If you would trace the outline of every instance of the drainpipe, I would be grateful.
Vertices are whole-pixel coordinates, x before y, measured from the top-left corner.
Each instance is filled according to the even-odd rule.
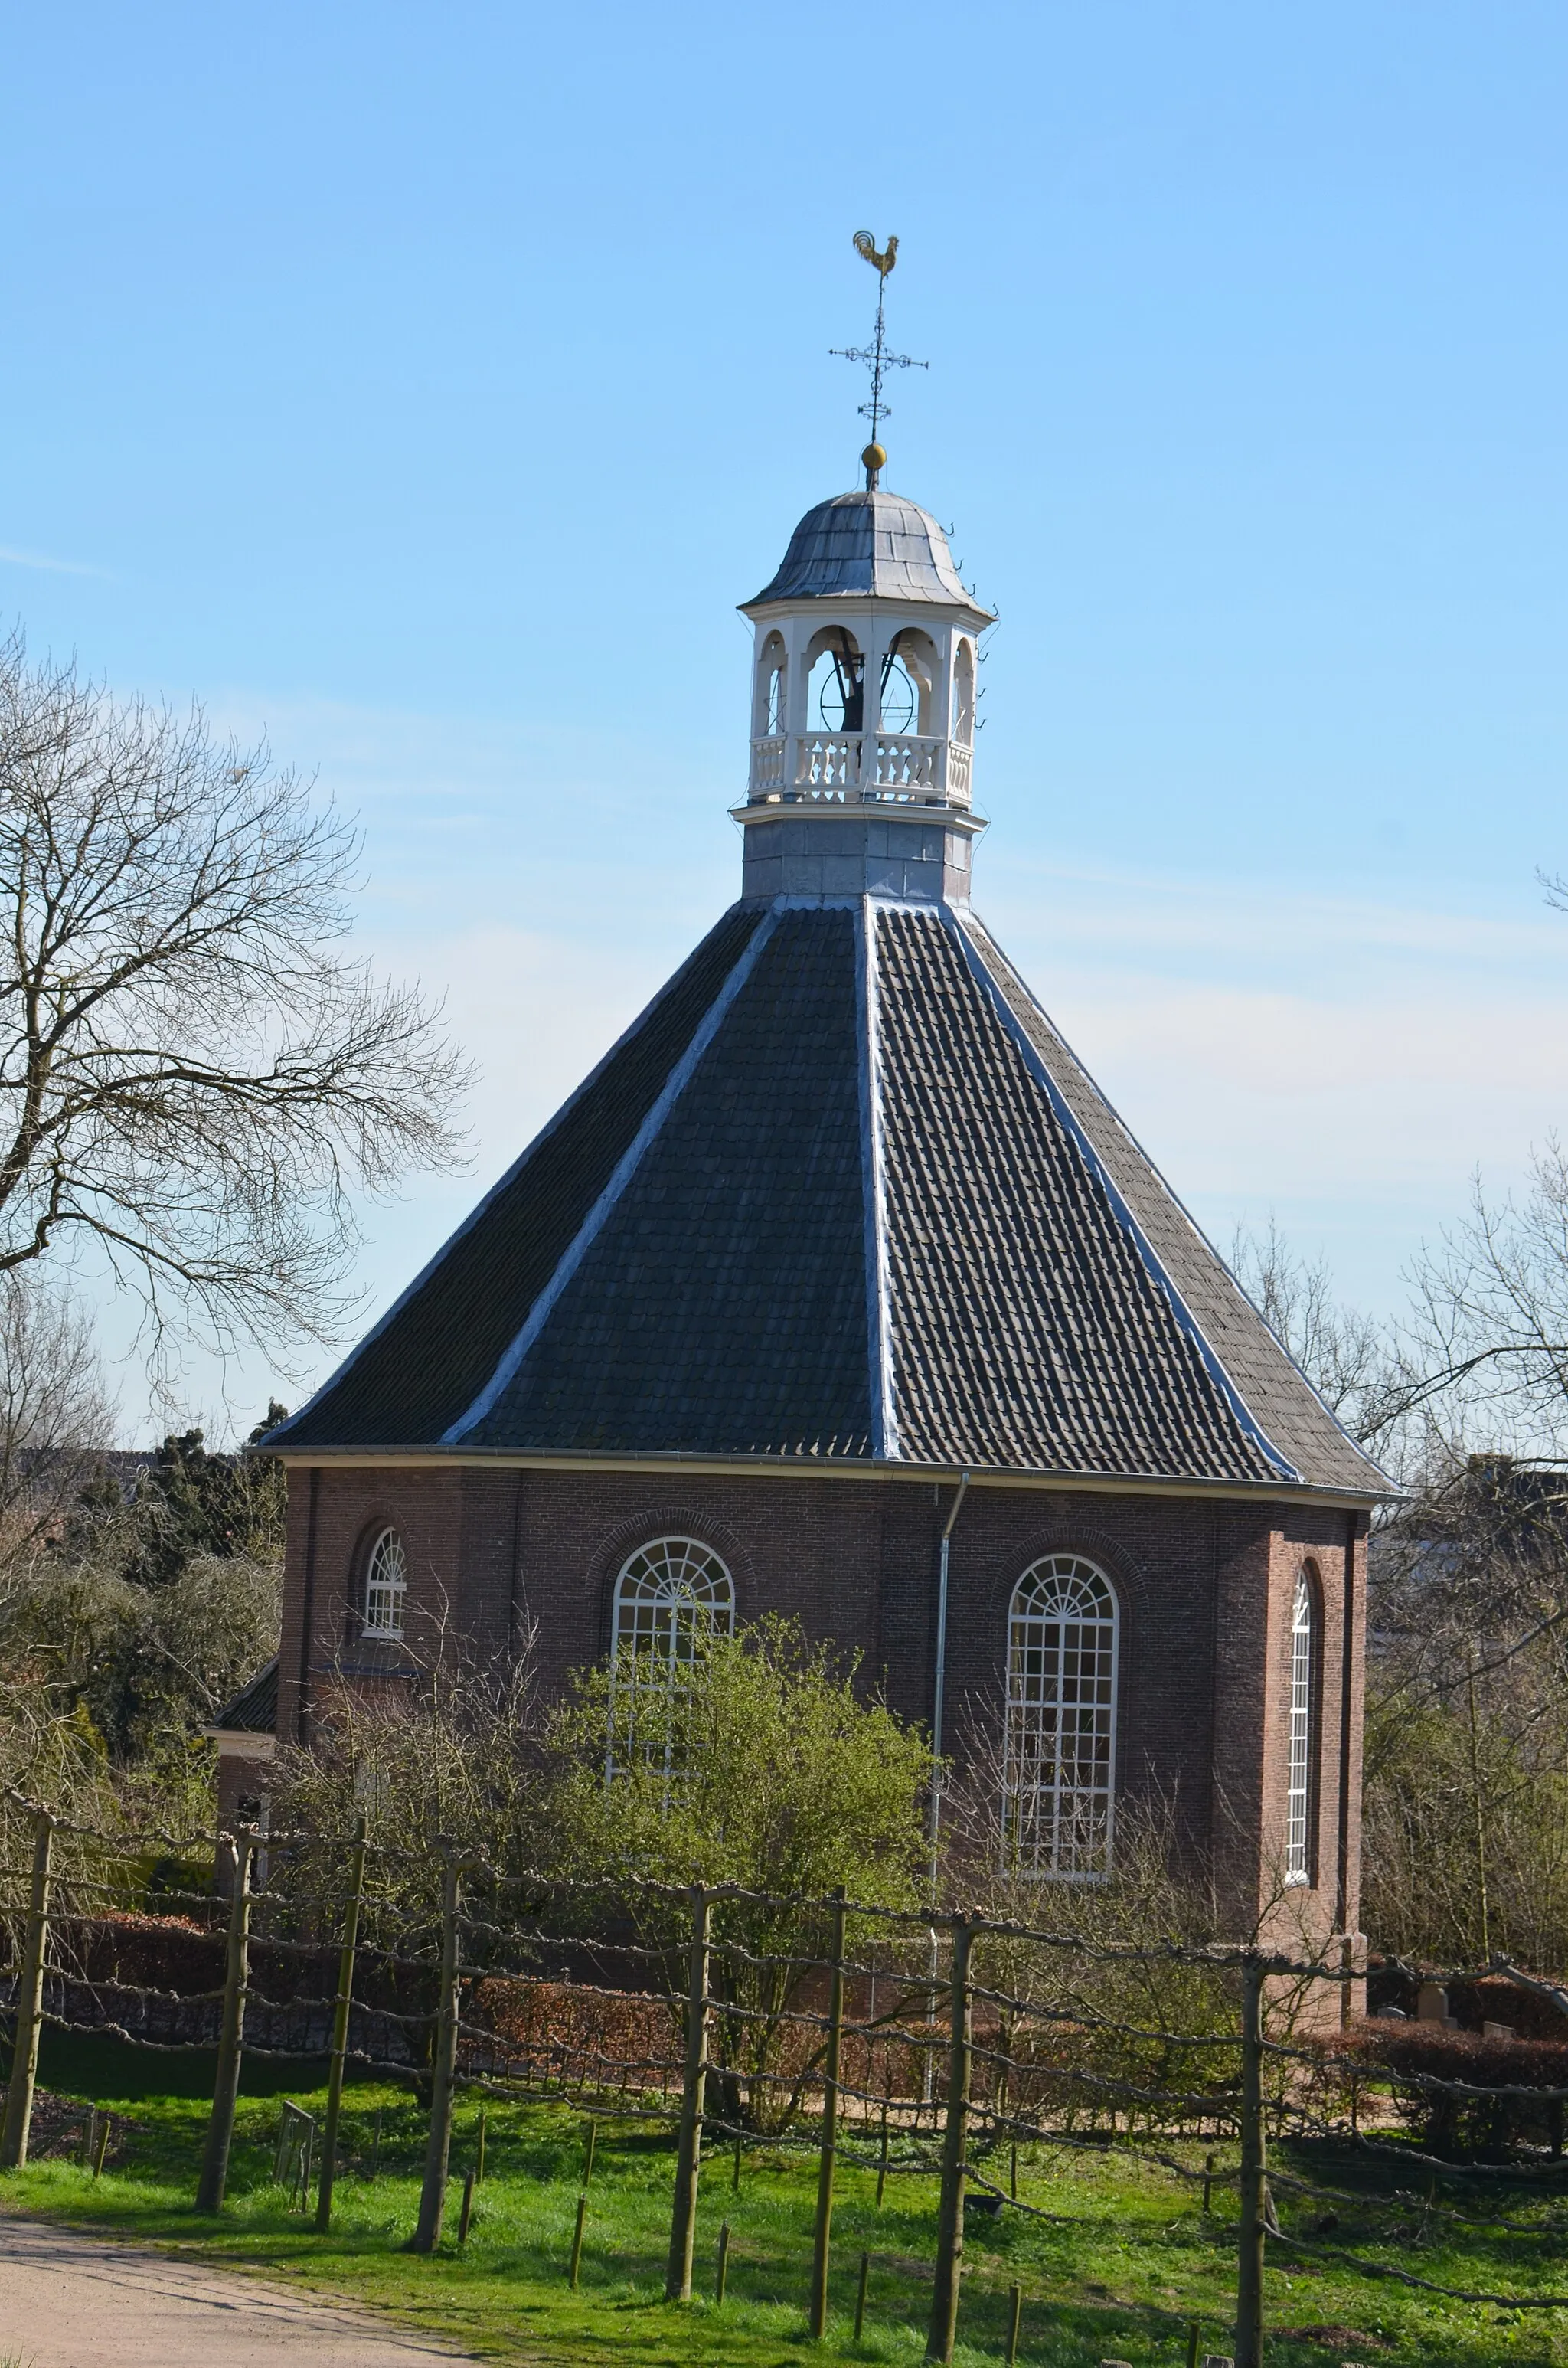
[[[963,1470],[940,1539],[932,1737],[935,1764],[930,1790],[928,1895],[934,1906],[937,1885],[941,1799],[940,1758],[942,1753],[950,1539],[969,1485],[970,1473]],[[929,1932],[926,2022],[935,2028],[939,1941],[935,1923]],[[924,2071],[924,2097],[928,2103],[934,2094],[935,2044],[926,2049]]]
[[[938,1763],[931,1787],[929,1834],[931,1855],[931,1891],[935,1894],[940,1817],[940,1761],[943,1749],[946,1659],[950,1540],[971,1480],[966,1469],[961,1472],[955,1497],[940,1538],[933,1718],[932,1729],[934,1759]]]

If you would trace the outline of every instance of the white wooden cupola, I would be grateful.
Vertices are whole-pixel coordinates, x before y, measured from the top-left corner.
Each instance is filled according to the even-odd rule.
[[[774,579],[742,609],[755,629],[749,780],[744,803],[732,810],[745,830],[745,895],[881,894],[920,901],[967,898],[970,843],[983,826],[971,807],[979,636],[994,619],[960,584],[939,524],[914,504],[872,484],[817,506],[800,521]]]

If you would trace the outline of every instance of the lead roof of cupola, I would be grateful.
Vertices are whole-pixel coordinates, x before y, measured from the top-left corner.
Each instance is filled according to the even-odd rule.
[[[846,492],[815,506],[798,522],[776,576],[745,607],[802,598],[875,597],[978,607],[959,578],[943,530],[935,518],[908,499],[879,489]]]

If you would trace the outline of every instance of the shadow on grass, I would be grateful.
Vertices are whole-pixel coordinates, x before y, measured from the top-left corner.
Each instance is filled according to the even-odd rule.
[[[492,2101],[487,2107],[487,2169],[468,2248],[456,2248],[457,2189],[474,2158],[481,2100],[466,2096],[457,2114],[446,2243],[428,2260],[401,2251],[415,2222],[426,2134],[424,2109],[407,2088],[362,2078],[346,2098],[343,2169],[333,2230],[324,2238],[271,2180],[280,2095],[320,2112],[322,2066],[252,2063],[238,2113],[229,2205],[220,2219],[198,2219],[190,2206],[207,2116],[201,2063],[75,2037],[45,2059],[51,2087],[108,2104],[122,2121],[107,2178],[97,2187],[75,2167],[50,2161],[5,2181],[0,2192],[23,2208],[195,2249],[209,2258],[370,2305],[494,2357],[562,2363],[685,2362],[701,2368],[774,2368],[814,2354],[803,2330],[816,2170],[811,2158],[760,2147],[747,2154],[737,2194],[728,2150],[710,2156],[703,2181],[695,2304],[676,2309],[662,2299],[674,2146],[667,2127],[601,2119],[580,2291],[567,2288],[566,2267],[584,2161],[584,2113],[559,2105]],[[1020,2358],[1026,2368],[1091,2368],[1109,2357],[1149,2368],[1184,2362],[1188,2317],[1200,2320],[1200,2351],[1230,2351],[1234,2224],[1222,2210],[1205,2217],[1189,2190],[1113,2156],[1085,2162],[1047,2147],[1024,2165],[1026,2191],[1053,2219],[1007,2214],[967,2228],[960,2368],[986,2368],[1005,2356],[1012,2285],[1025,2293]],[[1269,2368],[1333,2368],[1347,2359],[1374,2367],[1542,2368],[1553,2354],[1543,2317],[1505,2326],[1494,2313],[1455,2313],[1340,2272],[1318,2274],[1281,2256],[1269,2271]],[[879,2211],[871,2174],[844,2164],[835,2221],[831,2336],[815,2355],[916,2364],[924,2352],[935,2234],[936,2181],[926,2175],[895,2180]],[[1392,2248],[1406,2203],[1352,2186],[1346,2166],[1313,2158],[1311,2175],[1347,2191],[1346,2237]],[[1422,2273],[1470,2284],[1504,2283],[1490,2235],[1458,2257],[1427,2250]],[[711,2299],[719,2226],[732,2222],[729,2298],[721,2311]],[[871,2255],[866,2339],[850,2340],[860,2250]],[[1512,2271],[1551,2250],[1532,2236],[1512,2242]]]

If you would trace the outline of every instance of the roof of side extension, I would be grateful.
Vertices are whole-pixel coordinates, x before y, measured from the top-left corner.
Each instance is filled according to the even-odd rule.
[[[1334,1421],[981,926],[957,911],[862,901],[733,908],[395,1307],[313,1400],[272,1437],[279,1448],[786,1456],[827,1468],[872,1463],[1381,1496],[1389,1485]]]

